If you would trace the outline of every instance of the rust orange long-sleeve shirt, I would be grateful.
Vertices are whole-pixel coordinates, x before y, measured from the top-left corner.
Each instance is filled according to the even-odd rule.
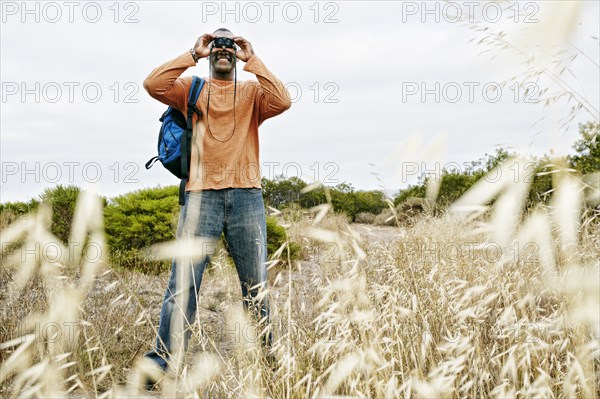
[[[258,81],[237,81],[234,111],[234,82],[215,79],[207,79],[196,105],[203,113],[199,121],[195,114],[191,156],[190,178],[186,186],[186,191],[193,191],[211,189],[261,187],[258,127],[267,119],[282,113],[291,107],[290,96],[283,83],[270,72],[255,53],[245,64],[243,70],[255,74]],[[152,97],[167,105],[174,107],[186,115],[189,90],[192,80],[191,76],[181,77],[182,72],[197,64],[188,50],[183,54],[153,70],[144,82],[144,87]],[[207,113],[209,87],[210,85],[210,107]]]

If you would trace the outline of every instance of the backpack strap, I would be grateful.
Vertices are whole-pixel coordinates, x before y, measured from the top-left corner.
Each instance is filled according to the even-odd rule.
[[[187,129],[182,138],[181,147],[181,161],[182,179],[180,183],[179,194],[179,205],[185,205],[185,187],[189,179],[189,173],[191,157],[191,140],[193,132],[193,114],[196,113],[199,119],[202,115],[202,113],[196,104],[205,81],[197,76],[193,76],[193,78],[188,98],[187,109]]]

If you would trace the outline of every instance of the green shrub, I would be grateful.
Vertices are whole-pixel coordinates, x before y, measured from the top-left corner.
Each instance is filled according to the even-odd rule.
[[[552,185],[552,174],[548,173],[553,170],[551,165],[552,163],[549,158],[544,158],[536,162],[535,169],[531,171],[531,175],[527,176],[530,186],[527,199],[526,200],[525,208],[529,210],[535,208],[536,205],[540,203],[547,203],[551,197]]]
[[[598,172],[600,171],[600,124],[597,122],[589,122],[586,124],[579,124],[579,131],[582,138],[575,143],[573,147],[576,152],[577,153],[569,158],[570,164],[577,170],[583,174]]]
[[[356,212],[356,206],[354,196],[354,188],[349,184],[341,183],[330,189],[332,206],[334,211],[338,213],[343,213],[348,216],[352,220]]]
[[[269,259],[286,241],[286,233],[285,228],[279,225],[276,217],[271,216],[267,216],[266,220],[267,228],[267,250]],[[291,261],[299,258],[300,248],[299,244],[292,242],[288,242],[290,250]],[[281,256],[283,261],[287,261],[287,253],[285,249]]]
[[[494,168],[509,157],[511,155],[505,150],[499,147],[494,154],[485,154],[485,157],[469,163],[469,167],[465,170],[451,168],[442,170],[441,179],[435,205],[437,210],[443,210],[453,203],[478,181]],[[395,206],[401,205],[413,199],[421,199],[425,198],[428,181],[429,177],[424,177],[419,179],[418,183],[398,192],[393,201]]]
[[[35,199],[32,199],[28,202],[9,202],[0,204],[0,213],[6,212],[10,212],[18,216],[24,215],[38,208],[39,200]]]
[[[424,198],[426,193],[426,187],[424,183],[420,183],[415,185],[411,185],[407,188],[399,191],[397,195],[394,197],[393,202],[395,206],[397,206],[412,198]]]
[[[68,241],[69,236],[74,214],[77,199],[81,191],[79,187],[73,185],[65,186],[59,185],[52,188],[47,188],[40,196],[40,201],[47,204],[52,207],[52,219],[51,232],[64,242]]]
[[[169,186],[156,188],[144,189],[125,194],[112,199],[105,209],[105,229],[112,262],[117,265],[151,274],[156,274],[169,269],[172,261],[155,261],[143,258],[140,254],[140,250],[153,244],[173,240],[175,236],[179,211],[177,186]]]
[[[318,188],[301,194],[299,199],[299,203],[302,208],[308,209],[313,207],[319,205],[327,203],[327,200],[324,188]]]
[[[297,203],[300,199],[302,195],[300,192],[308,184],[298,177],[292,177],[287,179],[282,175],[278,175],[274,180],[262,179],[262,184],[263,197],[267,205],[280,209],[284,208],[292,203]]]
[[[502,148],[496,150],[496,154],[492,155],[486,154],[486,158],[473,162],[469,171],[450,171],[444,170],[436,203],[436,210],[443,210],[455,201],[479,180],[496,166],[512,155]],[[573,144],[575,155],[571,155],[567,159],[571,167],[583,175],[595,173],[600,171],[600,125],[596,121],[579,125],[580,139]],[[526,203],[526,209],[533,209],[538,203],[547,203],[551,196],[552,184],[552,172],[555,161],[551,156],[546,155],[538,159],[534,159],[535,167],[527,176],[531,183]],[[394,204],[399,205],[411,198],[425,198],[427,179],[421,179],[418,183],[400,191],[394,199]]]
[[[178,196],[178,187],[174,186],[160,188],[145,189],[125,194],[111,200],[105,210],[105,228],[110,251],[111,262],[115,265],[149,274],[158,274],[170,270],[171,260],[157,261],[144,257],[142,249],[151,245],[175,239],[179,213]],[[277,219],[273,217],[267,217],[267,248],[270,257],[285,241],[285,229],[277,223]],[[292,258],[296,259],[299,252],[299,245],[291,243]],[[220,241],[227,248],[222,234]]]
[[[37,208],[40,202],[36,199],[32,199],[28,202],[11,202],[0,204],[0,229],[4,229],[13,222],[20,217],[29,213]]]
[[[365,213],[369,213],[375,215],[379,214],[381,211],[387,207],[385,200],[385,194],[381,191],[377,190],[369,191],[363,191],[361,190],[354,193],[355,211],[354,217],[355,221],[358,214]]]
[[[436,204],[443,209],[449,206],[457,200],[480,179],[485,176],[481,170],[474,173],[463,173],[451,172],[443,174],[438,195],[436,200]]]

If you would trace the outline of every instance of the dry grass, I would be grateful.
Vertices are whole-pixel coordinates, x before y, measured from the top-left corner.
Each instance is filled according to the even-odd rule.
[[[597,210],[586,209],[586,201],[598,197],[599,186],[587,187],[593,194],[585,196],[581,178],[558,166],[554,170],[554,189],[550,205],[523,216],[523,202],[529,187],[523,182],[503,181],[492,186],[482,183],[474,187],[443,217],[424,217],[380,239],[358,233],[356,228],[331,212],[330,198],[309,217],[301,214],[285,215],[289,237],[302,245],[307,260],[286,268],[272,267],[269,278],[277,365],[266,365],[255,342],[256,326],[242,311],[237,279],[221,254],[215,258],[215,267],[205,276],[190,351],[173,364],[156,393],[146,393],[139,388],[144,375],[154,372],[139,358],[153,343],[166,276],[152,277],[113,270],[105,261],[105,249],[100,201],[87,192],[79,199],[70,242],[82,244],[71,248],[49,234],[50,212],[43,207],[36,213],[15,221],[2,231],[0,342],[0,396],[5,397],[67,397],[80,396],[104,398],[175,397],[253,397],[298,398],[326,397],[445,398],[482,397],[507,398],[600,398],[600,233]],[[192,258],[199,255],[195,246],[184,240],[158,249],[162,257]],[[571,88],[534,59],[529,76],[549,74],[567,94]],[[577,102],[565,119],[582,107],[597,119],[597,109],[576,94],[569,101]],[[486,33],[485,42],[510,47],[503,36]],[[286,259],[289,253],[284,245],[276,256]],[[435,186],[428,200],[435,201]]]

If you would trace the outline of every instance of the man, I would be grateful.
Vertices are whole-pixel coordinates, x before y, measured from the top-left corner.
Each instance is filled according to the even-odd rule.
[[[249,41],[240,36],[235,36],[227,29],[221,28],[212,33],[206,33],[199,38],[192,49],[153,70],[144,82],[144,87],[152,97],[179,110],[186,116],[188,96],[192,77],[180,77],[183,72],[203,58],[209,58],[209,74],[196,105],[201,112],[201,117],[194,116],[194,128],[191,145],[190,177],[186,185],[186,201],[180,213],[177,237],[203,237],[215,242],[224,234],[228,249],[237,269],[246,308],[255,304],[260,310],[254,313],[261,321],[269,323],[268,295],[261,301],[255,301],[260,286],[266,288],[267,278],[266,220],[260,180],[258,127],[267,119],[282,113],[291,107],[290,96],[281,81],[270,72],[255,53]],[[208,252],[198,263],[185,262],[179,267],[174,259],[170,278],[163,301],[156,347],[146,355],[165,371],[176,345],[172,332],[172,322],[182,313],[184,328],[182,348],[187,346],[189,327],[193,321],[197,306],[197,297],[203,273],[212,253]],[[237,60],[245,62],[243,70],[255,74],[258,81],[236,81]],[[269,333],[263,336],[263,345],[268,349],[272,340]],[[178,273],[188,277],[178,284]]]

